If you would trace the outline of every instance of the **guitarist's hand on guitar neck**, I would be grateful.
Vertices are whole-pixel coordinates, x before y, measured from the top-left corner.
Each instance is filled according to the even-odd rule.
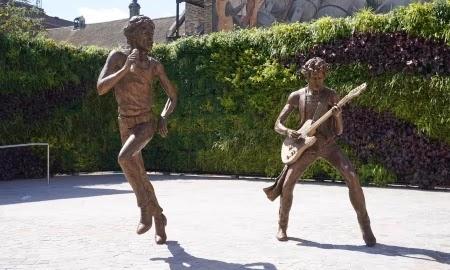
[[[333,115],[333,116],[338,117],[341,115],[342,111],[342,107],[338,105],[336,105],[331,108]]]

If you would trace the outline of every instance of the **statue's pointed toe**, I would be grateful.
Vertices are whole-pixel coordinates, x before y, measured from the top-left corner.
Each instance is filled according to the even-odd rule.
[[[165,230],[165,226],[167,225],[167,219],[164,214],[159,215],[161,216],[156,216],[154,217],[155,221],[155,240],[156,244],[160,245],[166,243],[167,237]]]
[[[136,233],[139,235],[146,233],[152,226],[152,216],[150,212],[151,212],[149,207],[141,207],[141,216],[140,221],[137,227]]]

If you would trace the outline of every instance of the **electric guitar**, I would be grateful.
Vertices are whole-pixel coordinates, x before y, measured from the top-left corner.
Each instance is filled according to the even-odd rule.
[[[294,163],[301,156],[304,151],[310,147],[315,143],[317,139],[314,135],[317,128],[327,120],[333,115],[331,108],[315,122],[311,119],[306,120],[302,126],[297,132],[301,135],[297,138],[291,138],[287,137],[284,141],[281,148],[281,158],[283,163],[287,165]],[[337,106],[341,108],[353,98],[359,96],[366,88],[368,84],[364,83],[352,90],[343,98],[338,102]]]

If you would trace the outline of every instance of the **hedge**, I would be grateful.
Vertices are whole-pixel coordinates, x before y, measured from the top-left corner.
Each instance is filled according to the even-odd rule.
[[[156,46],[152,52],[165,66],[169,76],[179,89],[180,97],[179,106],[170,121],[169,137],[163,140],[157,135],[143,153],[148,169],[162,171],[226,173],[275,176],[282,167],[279,156],[279,148],[283,138],[273,131],[273,124],[289,93],[305,85],[304,80],[297,75],[297,69],[305,59],[313,55],[323,56],[333,65],[326,83],[343,95],[353,87],[366,80],[369,84],[368,90],[344,111],[346,129],[340,143],[355,163],[363,181],[383,185],[393,182],[418,185],[425,188],[450,185],[450,130],[448,53],[450,42],[450,1],[438,1],[433,3],[415,4],[394,11],[386,15],[377,15],[366,9],[350,18],[340,19],[323,18],[311,23],[280,24],[270,28],[242,30],[229,33],[216,33],[201,37],[190,37],[165,45]],[[0,103],[0,144],[8,144],[35,141],[47,141],[51,143],[51,168],[53,173],[104,170],[119,170],[116,160],[120,145],[116,119],[116,106],[113,95],[98,97],[94,86],[107,52],[96,48],[77,48],[42,39],[30,41],[0,34]],[[369,56],[385,48],[388,43],[406,51],[414,44],[431,55],[417,59],[415,52],[407,52],[399,63],[386,58],[377,58],[375,62]],[[303,177],[339,178],[336,172],[323,161],[312,166]],[[156,82],[158,103],[154,111],[161,110],[165,96]],[[289,123],[294,126],[297,120],[293,116]],[[364,40],[364,45],[350,45]],[[436,69],[435,62],[443,63]]]

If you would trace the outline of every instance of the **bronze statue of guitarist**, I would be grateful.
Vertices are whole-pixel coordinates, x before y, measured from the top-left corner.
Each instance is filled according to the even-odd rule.
[[[301,69],[302,74],[306,77],[308,83],[306,87],[291,93],[275,124],[275,131],[291,139],[304,140],[301,133],[286,127],[285,123],[290,113],[296,110],[300,113],[301,125],[309,120],[315,121],[330,110],[333,116],[321,124],[316,130],[314,135],[316,139],[314,143],[304,151],[299,159],[292,163],[286,165],[274,184],[264,189],[268,198],[272,201],[281,195],[279,214],[279,226],[277,237],[278,241],[287,241],[287,226],[293,198],[293,192],[296,182],[309,165],[319,158],[323,158],[335,167],[343,177],[349,189],[350,200],[356,212],[358,221],[362,232],[363,238],[367,246],[375,246],[376,240],[370,226],[370,220],[366,208],[364,195],[354,168],[349,160],[335,142],[335,138],[343,132],[342,109],[338,105],[339,98],[336,92],[326,87],[324,83],[328,66],[323,59],[316,57],[307,61]]]

